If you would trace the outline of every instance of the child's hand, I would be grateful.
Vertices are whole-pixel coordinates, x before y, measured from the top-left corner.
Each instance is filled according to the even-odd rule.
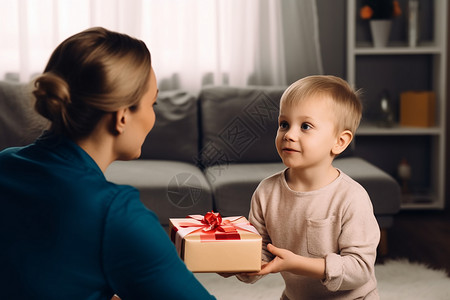
[[[265,275],[271,273],[277,273],[283,271],[294,273],[294,274],[306,276],[319,279],[325,279],[325,258],[311,258],[298,255],[288,250],[276,247],[271,244],[267,244],[267,248],[272,254],[276,256],[272,261],[262,266],[262,268],[260,272],[252,274],[250,275]]]
[[[253,283],[260,279],[263,276],[258,276],[258,272],[249,272],[251,273],[246,272],[243,272],[239,273],[216,273],[219,275],[225,278],[227,278],[231,276],[236,276],[237,279],[243,282],[249,283]],[[262,269],[266,263],[267,265],[267,262],[265,261],[261,261],[261,263]]]
[[[237,276],[239,279],[239,277],[244,278],[242,277],[256,276],[258,272],[253,272],[247,273],[249,272],[231,273],[227,273],[219,272],[215,274],[217,274],[225,278],[228,278],[232,276]],[[265,261],[261,261],[261,267],[263,268],[266,263],[267,265],[267,262]]]
[[[273,260],[266,264],[262,265],[262,268],[260,272],[253,274],[256,275],[265,275],[271,273],[277,273],[283,271],[289,271],[295,264],[296,259],[297,255],[292,252],[288,250],[276,247],[269,243],[267,244],[267,248],[270,252],[276,256]]]

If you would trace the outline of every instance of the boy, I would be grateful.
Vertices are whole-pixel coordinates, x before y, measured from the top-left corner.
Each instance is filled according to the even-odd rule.
[[[276,148],[287,169],[263,180],[253,194],[249,219],[263,237],[263,266],[261,272],[254,274],[238,275],[239,279],[246,282],[251,282],[266,274],[280,272],[285,281],[286,286],[281,299],[379,299],[374,269],[376,250],[380,236],[379,228],[373,213],[372,204],[365,189],[341,171],[332,166],[333,159],[345,150],[351,141],[360,122],[362,111],[362,106],[358,96],[344,80],[333,76],[310,76],[293,83],[284,93],[280,101],[279,127],[276,138]]]

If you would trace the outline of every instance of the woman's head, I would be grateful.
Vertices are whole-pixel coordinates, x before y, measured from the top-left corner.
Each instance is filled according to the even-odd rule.
[[[43,74],[35,80],[35,88],[33,92],[36,98],[35,106],[37,111],[52,122],[52,130],[59,134],[63,134],[75,139],[87,136],[95,127],[99,121],[106,113],[114,112],[123,107],[128,107],[132,110],[137,109],[141,99],[149,88],[151,65],[151,57],[146,45],[141,41],[129,36],[97,27],[86,30],[70,37],[61,43],[52,54]]]

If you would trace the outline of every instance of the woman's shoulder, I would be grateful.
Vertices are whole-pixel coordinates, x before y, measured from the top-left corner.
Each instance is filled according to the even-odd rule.
[[[128,185],[119,185],[114,183],[108,182],[109,187],[114,194],[111,198],[111,201],[115,202],[116,204],[121,203],[134,202],[139,204],[143,206],[143,205],[140,200],[140,193],[138,189],[132,186]]]
[[[0,159],[9,159],[7,158],[14,154],[21,150],[24,147],[8,147],[10,148],[5,148],[0,150]]]
[[[126,185],[119,185],[111,182],[107,182],[110,192],[110,196],[108,200],[108,210],[110,214],[119,214],[132,216],[143,215],[150,215],[152,218],[156,216],[153,211],[149,210],[140,200],[140,193],[138,189],[132,186]]]

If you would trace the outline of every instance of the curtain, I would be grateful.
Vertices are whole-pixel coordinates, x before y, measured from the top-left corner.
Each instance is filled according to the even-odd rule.
[[[75,33],[93,26],[101,26],[140,38],[146,43],[152,55],[152,64],[158,79],[160,89],[185,89],[195,93],[203,86],[208,84],[241,86],[252,85],[286,85],[302,76],[322,73],[320,50],[318,39],[318,19],[315,0],[165,0],[0,0],[0,79],[27,81],[42,71],[53,49],[66,38]]]

